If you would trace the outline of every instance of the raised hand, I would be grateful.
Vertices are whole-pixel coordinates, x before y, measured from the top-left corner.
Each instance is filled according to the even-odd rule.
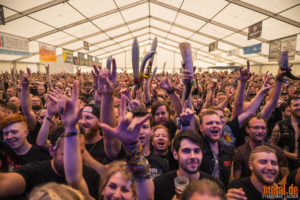
[[[159,86],[163,89],[167,91],[173,90],[172,89],[172,85],[170,81],[169,80],[168,76],[168,72],[166,72],[166,77],[162,78],[161,80],[156,76],[155,76],[159,83]]]
[[[54,96],[52,92],[49,96],[49,97],[53,102],[57,103],[59,109],[61,114],[62,120],[64,124],[66,133],[67,132],[72,132],[76,131],[76,125],[79,119],[81,114],[81,110],[78,105],[78,98],[79,94],[78,81],[74,81],[73,86],[72,96],[73,97],[69,98],[64,95],[59,94],[55,96]]]
[[[49,74],[49,64],[47,65],[45,65],[46,74]]]
[[[260,90],[260,92],[265,93],[265,94],[269,92],[268,91],[272,88],[276,86],[277,85],[270,85],[269,82],[271,77],[272,76],[268,75],[268,71],[265,75],[264,80],[265,80]]]
[[[194,117],[194,114],[197,113],[189,108],[188,107],[188,100],[185,100],[184,105],[182,111],[181,115],[180,113],[180,119],[181,117],[182,121],[186,122],[190,122]]]
[[[142,126],[150,117],[149,113],[145,116],[141,118],[136,118],[132,119],[132,113],[130,112],[126,114],[126,97],[122,95],[121,101],[120,112],[119,122],[117,127],[116,128],[112,128],[112,127],[104,123],[100,123],[100,127],[106,132],[111,135],[119,139],[125,144],[129,144],[135,142],[137,142],[139,133]]]
[[[239,77],[242,82],[245,82],[250,79],[251,75],[250,70],[250,63],[251,62],[247,61],[247,68],[243,70],[241,69],[243,68],[240,68]]]
[[[57,103],[55,102],[50,98],[49,99],[49,95],[47,93],[45,97],[46,102],[48,115],[51,117],[58,112],[59,112],[59,109]]]
[[[27,70],[27,74],[25,74],[21,73],[21,85],[24,86],[29,86],[29,85],[31,81],[31,71],[28,67]]]

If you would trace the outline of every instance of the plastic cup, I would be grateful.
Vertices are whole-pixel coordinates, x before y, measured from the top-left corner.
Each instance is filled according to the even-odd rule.
[[[182,192],[183,192],[183,190],[187,187],[189,183],[189,179],[187,177],[183,176],[177,176],[174,180],[176,190],[178,191],[178,190]]]

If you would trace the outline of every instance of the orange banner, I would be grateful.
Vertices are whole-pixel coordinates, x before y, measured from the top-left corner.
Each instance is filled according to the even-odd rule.
[[[56,62],[57,57],[56,56],[56,47],[54,46],[41,43],[39,43],[39,59],[40,61],[49,62]]]

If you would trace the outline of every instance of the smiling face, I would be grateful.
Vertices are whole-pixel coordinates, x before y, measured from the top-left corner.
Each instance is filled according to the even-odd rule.
[[[296,118],[300,118],[300,99],[295,99],[291,101],[291,107],[290,105],[291,110],[291,114]]]
[[[155,113],[154,120],[156,123],[161,124],[166,124],[169,119],[169,114],[165,105],[160,105],[162,106],[159,106]]]
[[[176,160],[178,160],[179,165],[180,169],[181,170],[185,171],[187,173],[191,174],[195,174],[197,173],[202,161],[202,157],[203,157],[201,149],[198,145],[194,143],[190,140],[186,138],[184,138],[180,141],[180,145],[177,153],[175,149],[173,152],[173,155]]]
[[[249,161],[249,166],[252,171],[252,173],[251,177],[255,178],[257,180],[262,184],[266,185],[270,185],[274,183],[279,173],[278,159],[275,153],[259,152],[254,154],[254,158],[250,163]]]
[[[153,133],[152,142],[153,148],[154,146],[154,151],[163,152],[167,152],[169,147],[170,143],[169,135],[167,130],[163,128],[157,128]]]
[[[250,140],[254,141],[255,142],[263,142],[267,132],[266,127],[266,122],[262,119],[258,119],[255,117],[251,119],[248,124],[250,125],[246,126],[246,130],[249,135]]]
[[[202,123],[200,125],[200,129],[203,134],[209,141],[213,141],[215,142],[219,141],[223,127],[222,123],[219,116],[216,114],[206,114],[208,115],[204,115],[202,119]]]
[[[21,149],[26,143],[26,137],[28,133],[28,130],[26,125],[25,122],[17,122],[12,124],[11,124],[3,128],[3,139],[6,144],[12,149],[16,151],[19,149]]]
[[[81,117],[79,121],[79,123],[82,127],[84,129],[85,135],[87,139],[91,139],[95,136],[96,136],[99,130],[99,121],[97,117],[93,114],[92,113],[92,107],[90,106],[86,106],[85,108],[84,106],[84,111],[82,112]]]
[[[127,182],[128,182],[122,174],[121,172],[116,172],[110,177],[107,183],[102,192],[102,194],[104,198],[104,200],[115,200],[113,199],[128,200],[135,199],[134,196],[134,194],[131,188],[129,187],[128,186]]]

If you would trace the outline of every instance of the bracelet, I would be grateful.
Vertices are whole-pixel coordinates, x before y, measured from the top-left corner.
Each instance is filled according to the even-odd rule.
[[[65,138],[66,137],[73,136],[77,136],[79,133],[79,131],[76,131],[72,132],[64,133]]]
[[[174,89],[173,86],[170,90],[166,90],[168,94],[173,94],[174,93]]]
[[[50,121],[54,126],[54,123],[52,119],[48,117],[46,117],[46,120]]]

